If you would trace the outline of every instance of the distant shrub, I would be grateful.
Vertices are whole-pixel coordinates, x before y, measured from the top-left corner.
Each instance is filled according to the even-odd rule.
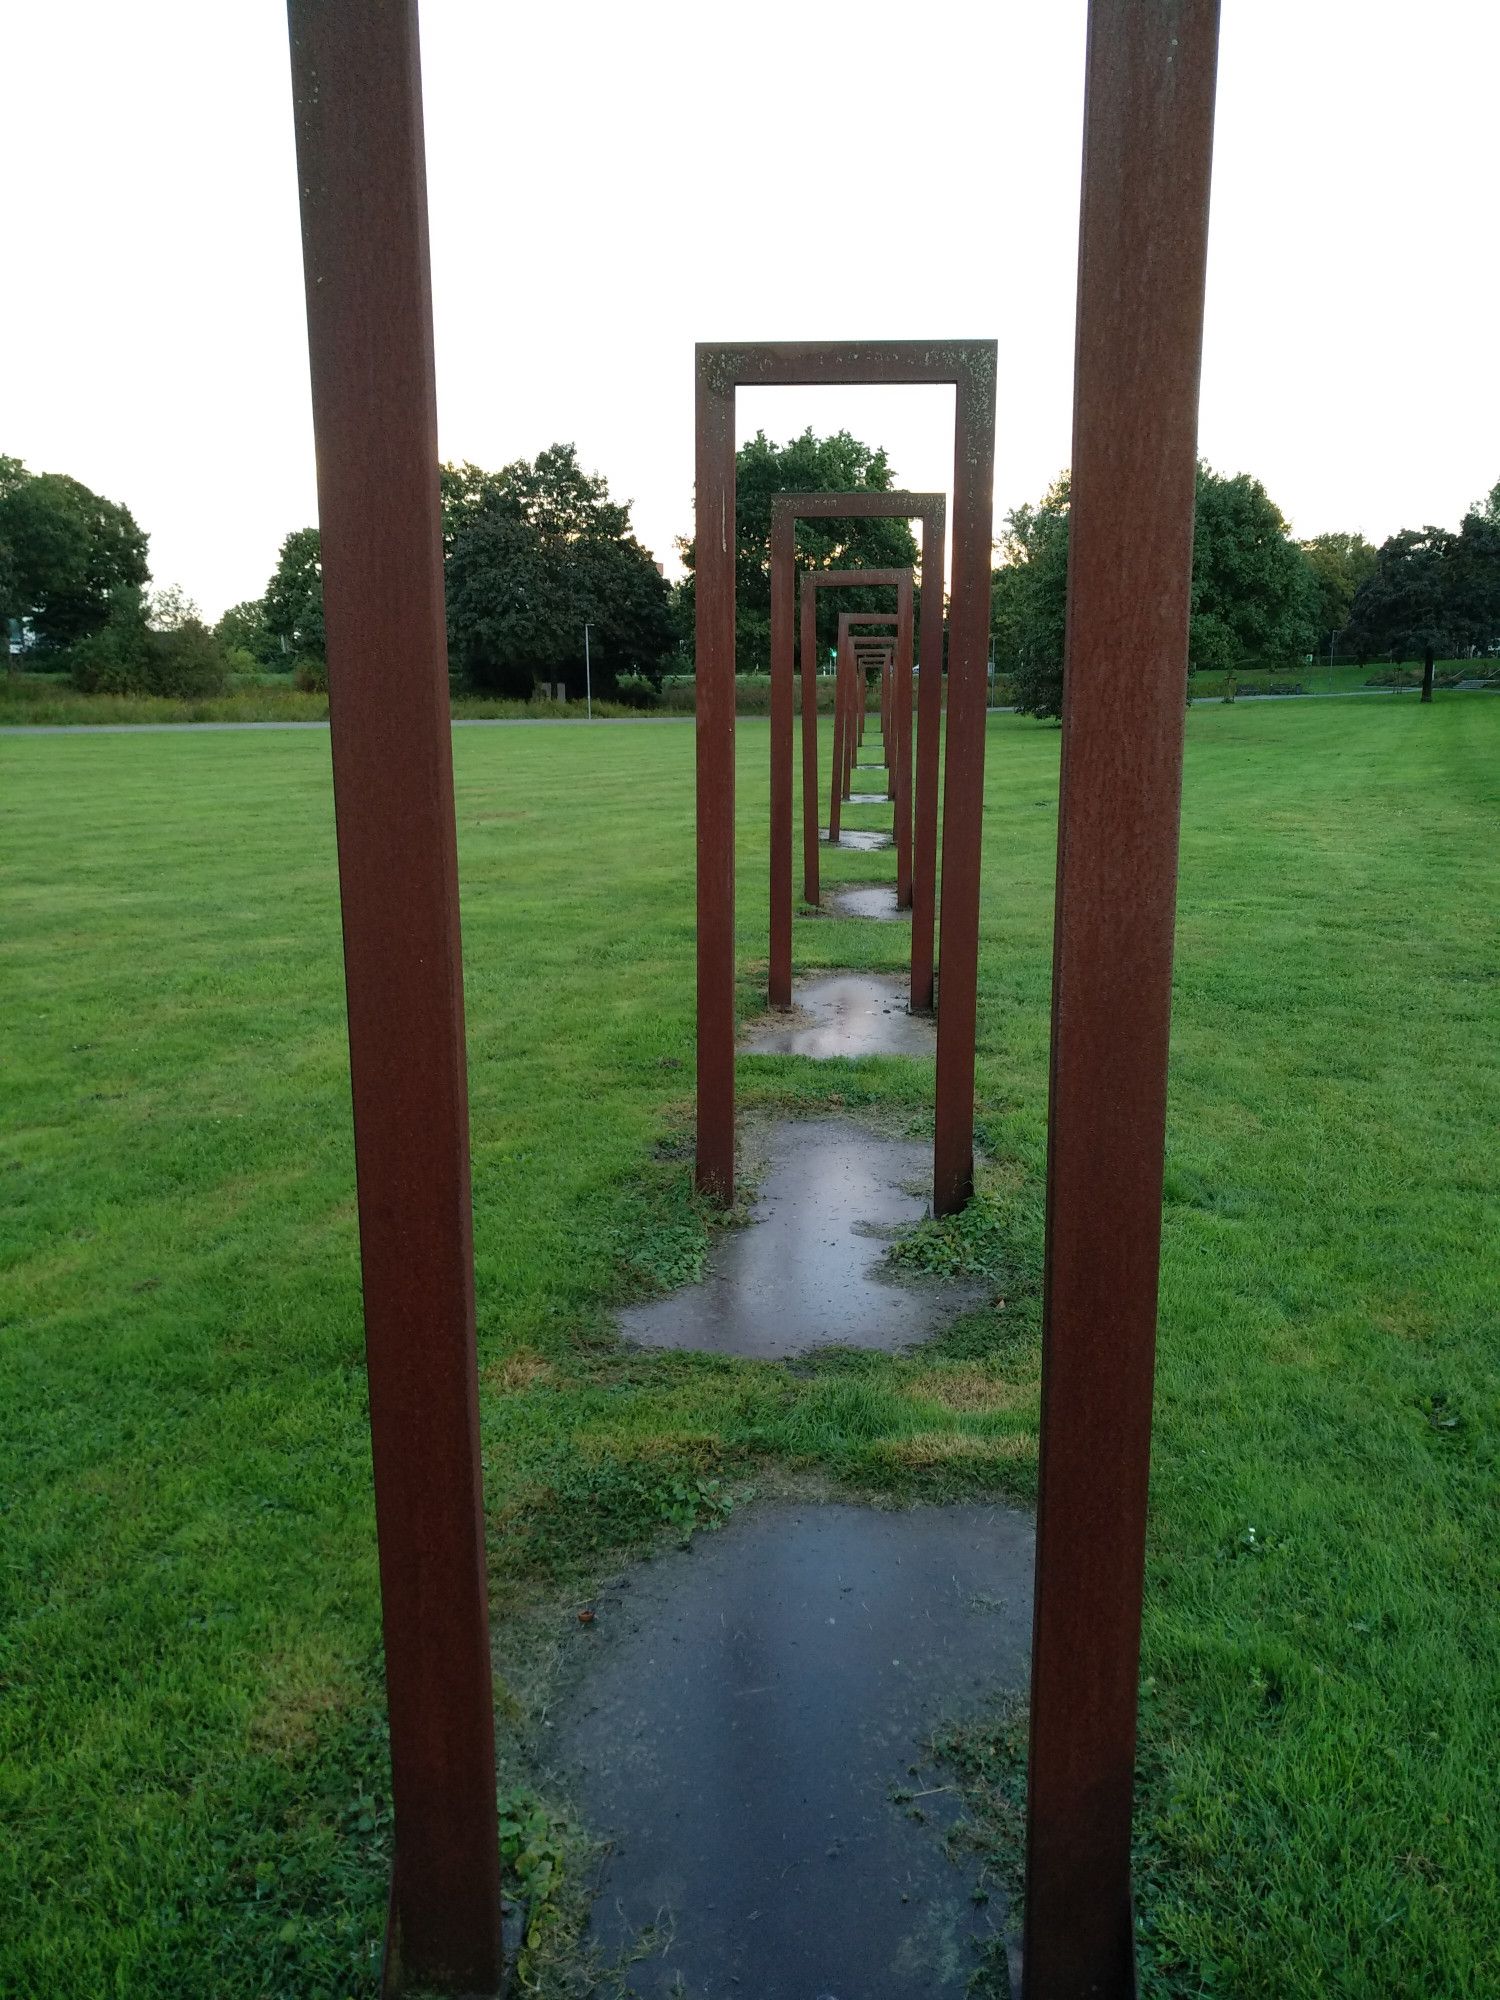
[[[166,630],[150,629],[135,611],[127,611],[78,643],[68,652],[68,666],[74,687],[84,693],[190,698],[221,694],[228,685],[230,667],[223,648],[201,620],[191,615]]]
[[[223,692],[228,682],[228,665],[224,651],[207,627],[195,617],[170,630],[148,634],[148,693],[179,698],[209,695]]]
[[[150,636],[141,617],[114,618],[100,629],[76,642],[64,656],[74,688],[86,693],[117,694],[143,693],[147,687],[147,659]]]
[[[644,710],[655,708],[658,704],[658,691],[648,677],[635,673],[625,673],[617,676],[613,699],[632,709]]]
[[[300,656],[295,662],[292,672],[293,685],[300,692],[308,694],[326,694],[328,686],[326,661],[312,656]]]

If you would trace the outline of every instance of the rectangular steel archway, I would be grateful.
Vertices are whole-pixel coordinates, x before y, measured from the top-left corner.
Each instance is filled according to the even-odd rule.
[[[941,731],[943,594],[947,507],[944,494],[849,489],[831,492],[791,492],[773,496],[771,527],[772,836],[771,921],[773,957],[779,922],[791,927],[790,834],[777,831],[780,818],[790,821],[793,685],[792,637],[796,521],[853,518],[919,519],[922,523],[921,564],[923,595],[917,650],[920,716],[914,785],[909,741],[899,763],[895,829],[898,905],[913,908],[912,1006],[924,1010],[932,1005],[939,739]],[[803,895],[808,904],[819,902],[815,632],[810,635],[804,617],[799,646],[805,650],[802,675]],[[910,687],[896,692],[906,730],[910,730]]]
[[[945,990],[938,1025],[934,1207],[940,1215],[960,1210],[972,1193],[974,1044],[977,1010],[979,880],[989,622],[996,351],[994,340],[699,344],[695,366],[697,791],[697,1187],[721,1202],[733,1201],[735,1172],[734,681],[735,645],[735,406],[739,386],[950,384],[956,389],[948,729],[945,754],[944,847],[945,884],[939,926]]]

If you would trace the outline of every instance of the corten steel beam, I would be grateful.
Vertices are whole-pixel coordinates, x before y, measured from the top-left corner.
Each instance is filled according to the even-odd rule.
[[[501,1886],[478,1420],[465,1051],[419,52],[415,0],[290,0],[289,21],[318,483],[334,791],[345,965],[370,1416],[390,1733],[395,1853],[385,1981],[493,1995],[501,1984]]]
[[[1094,0],[1089,13],[1054,978],[1039,1500],[1023,1969],[1025,2000],[1120,2000],[1135,1993],[1130,1876],[1131,1818],[1157,1296],[1176,864],[1192,552],[1197,418],[1218,21],[1217,0]]]
[[[778,890],[775,854],[777,809],[791,813],[791,692],[790,603],[779,625],[776,615],[778,571],[783,571],[790,594],[796,521],[807,519],[919,519],[922,525],[921,571],[924,582],[936,578],[936,589],[923,591],[918,663],[940,689],[942,668],[942,589],[946,532],[946,498],[942,493],[850,489],[773,495],[770,545],[772,597],[771,646],[773,864],[772,899],[774,936]],[[925,905],[915,885],[912,817],[911,696],[909,663],[905,670],[905,703],[897,686],[898,715],[905,718],[904,756],[898,748],[894,799],[898,906],[914,905],[913,1007],[931,1008],[932,919],[935,900],[937,725],[932,741],[931,836],[925,847],[931,862]],[[810,635],[804,609],[802,635],[803,900],[816,905],[819,899],[816,661],[815,625]],[[777,734],[779,683],[784,680],[787,720]],[[779,753],[788,768],[779,782],[776,762]],[[925,950],[919,949],[925,907]],[[914,847],[924,847],[920,830]],[[783,892],[790,906],[790,885]]]
[[[696,1180],[699,1190],[727,1203],[734,1193],[734,925],[735,405],[738,386],[952,384],[955,389],[955,434],[944,855],[945,881],[940,934],[945,984],[938,1025],[934,1207],[942,1215],[962,1207],[972,1189],[974,1039],[977,1005],[979,879],[989,621],[996,356],[994,340],[699,344],[695,355],[696,633],[698,835],[697,944],[698,983]]]

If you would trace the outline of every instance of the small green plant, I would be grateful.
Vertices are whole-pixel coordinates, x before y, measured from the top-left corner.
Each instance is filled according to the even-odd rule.
[[[526,1990],[538,1990],[537,1962],[551,1932],[555,1930],[562,1916],[560,1899],[566,1872],[566,1843],[570,1828],[566,1818],[545,1806],[527,1787],[515,1787],[499,1796],[500,1853],[522,1912],[521,1944],[515,1958],[515,1976]]]
[[[887,1258],[897,1269],[913,1273],[949,1277],[997,1277],[1005,1272],[1010,1261],[1011,1231],[997,1201],[981,1192],[958,1215],[924,1220],[892,1245]]]

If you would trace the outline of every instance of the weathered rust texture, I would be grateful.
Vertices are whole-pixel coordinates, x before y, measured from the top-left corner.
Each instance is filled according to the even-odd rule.
[[[979,874],[989,619],[996,343],[992,340],[700,344],[696,351],[696,653],[698,764],[698,1113],[696,1177],[699,1190],[727,1203],[734,1192],[734,916],[733,907],[735,572],[734,413],[738,386],[936,383],[955,387],[954,541],[944,815],[944,884],[940,937],[944,984],[938,1027],[934,1205],[940,1214],[962,1207],[972,1189],[974,1036],[977,1005]]]
[[[395,1855],[385,1983],[494,1995],[501,1985],[501,1886],[478,1422],[465,1053],[419,53],[415,0],[354,7],[331,0],[290,0],[289,21],[319,502],[335,811],[343,929],[369,1401],[390,1734]]]
[[[1025,2000],[1121,2000],[1135,1993],[1130,1872],[1132,1797],[1156,1318],[1176,864],[1192,552],[1196,435],[1218,19],[1216,0],[1094,0],[1089,16],[1053,1009],[1040,1478],[1023,1967]]]

